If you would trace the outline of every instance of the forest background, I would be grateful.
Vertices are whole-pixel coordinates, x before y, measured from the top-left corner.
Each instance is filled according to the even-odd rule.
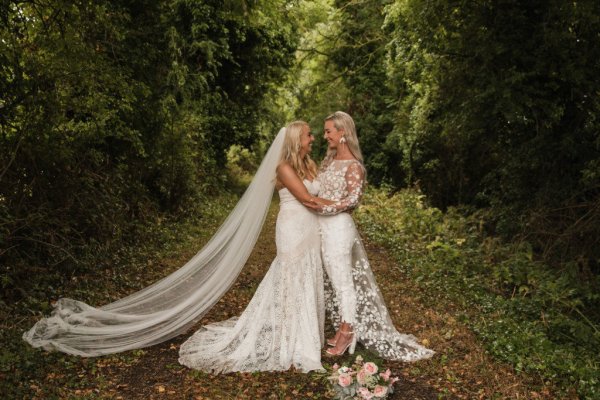
[[[200,220],[216,207],[231,206],[222,196],[235,196],[247,182],[277,130],[293,119],[306,119],[320,139],[323,117],[338,109],[350,113],[356,121],[370,184],[363,213],[358,216],[369,236],[391,249],[414,279],[475,311],[465,316],[493,356],[568,390],[573,387],[582,398],[599,398],[600,284],[600,5],[597,1],[301,0],[190,1],[108,0],[80,1],[3,1],[0,9],[0,303],[8,316],[3,323],[3,342],[13,343],[0,350],[0,372],[27,371],[34,357],[14,340],[32,318],[49,311],[48,299],[57,297],[61,287],[85,274],[101,274],[114,263],[130,259],[143,247],[160,248],[180,225]],[[325,142],[318,138],[314,158],[321,159]],[[120,285],[124,292],[138,287],[128,280]],[[110,269],[124,281],[129,272]]]

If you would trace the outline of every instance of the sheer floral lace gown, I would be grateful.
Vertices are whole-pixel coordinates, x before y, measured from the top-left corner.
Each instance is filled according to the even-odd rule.
[[[365,177],[364,166],[358,160],[333,160],[322,169],[317,177],[320,182],[319,197],[335,201],[332,205],[323,207],[319,212],[319,221],[322,240],[322,257],[327,275],[325,293],[326,308],[336,329],[342,321],[351,323],[357,339],[367,348],[390,360],[413,361],[430,357],[435,353],[419,344],[414,336],[398,332],[394,326],[377,285],[361,240],[351,215],[347,212],[357,207],[362,196]]]
[[[322,370],[321,359],[321,349],[324,342],[323,332],[324,312],[323,272],[321,258],[317,216],[302,206],[287,189],[279,189],[280,209],[276,224],[276,237],[277,255],[244,312],[240,316],[224,321],[203,326],[181,346],[179,362],[188,367],[209,372],[262,371],[286,370],[293,366],[301,371]],[[312,195],[318,194],[319,182],[305,180],[304,184]]]

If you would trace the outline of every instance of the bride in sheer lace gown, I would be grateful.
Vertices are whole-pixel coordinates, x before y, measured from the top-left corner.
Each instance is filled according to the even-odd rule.
[[[353,120],[348,114],[338,111],[325,119],[325,136],[329,146],[328,153],[321,166],[318,176],[320,183],[319,197],[333,201],[333,204],[323,205],[304,203],[318,212],[322,244],[322,256],[328,279],[325,293],[327,310],[337,330],[335,337],[327,341],[332,348],[327,350],[328,355],[342,355],[347,349],[352,354],[357,341],[387,360],[414,361],[431,357],[435,352],[420,345],[414,336],[398,332],[394,326],[372,272],[363,244],[349,212],[357,207],[362,196],[365,179],[365,170]]]
[[[280,164],[277,169],[280,209],[276,224],[277,255],[244,312],[239,316],[225,321],[203,326],[181,346],[179,362],[189,367],[210,372],[261,371],[286,370],[293,366],[300,371],[323,370],[320,359],[323,342],[324,309],[323,274],[320,252],[319,226],[317,216],[302,205],[301,201],[305,201],[318,193],[319,185],[315,178],[316,166],[308,156],[313,139],[307,123],[300,121],[288,125]]]

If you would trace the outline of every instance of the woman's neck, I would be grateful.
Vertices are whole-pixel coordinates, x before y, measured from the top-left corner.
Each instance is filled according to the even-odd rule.
[[[334,157],[333,158],[337,160],[341,160],[354,159],[356,158],[352,153],[347,146],[348,145],[344,145],[341,149],[336,149],[336,153]]]

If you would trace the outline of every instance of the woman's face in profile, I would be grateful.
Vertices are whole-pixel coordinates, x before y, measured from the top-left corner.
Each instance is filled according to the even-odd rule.
[[[300,151],[300,155],[303,157],[311,152],[312,148],[312,142],[314,141],[314,137],[310,131],[310,127],[308,126],[304,126],[302,130],[302,132],[300,136],[300,145],[301,143]]]
[[[324,123],[324,137],[327,141],[330,149],[336,149],[343,134],[343,131],[339,130],[335,127],[334,122],[329,120]]]

